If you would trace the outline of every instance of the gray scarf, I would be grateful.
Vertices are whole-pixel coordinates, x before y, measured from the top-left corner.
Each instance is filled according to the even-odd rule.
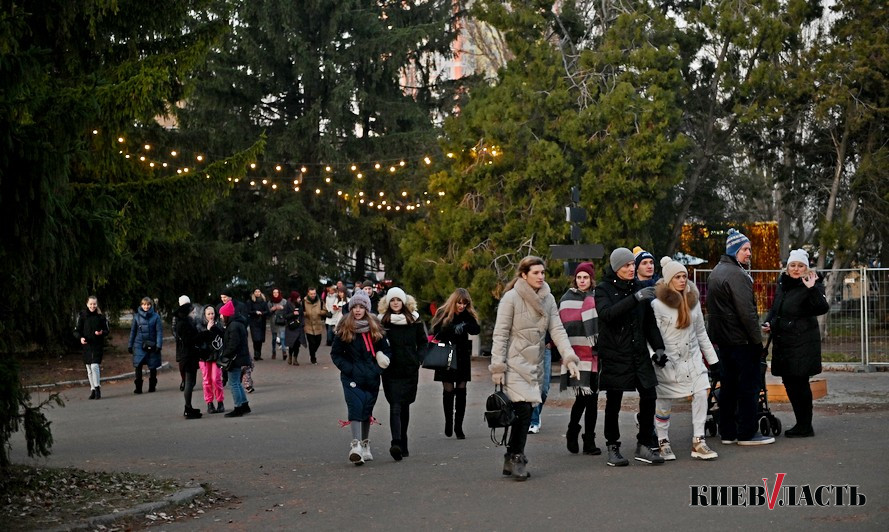
[[[354,333],[359,334],[367,333],[370,329],[369,324],[367,319],[362,320],[354,320]]]

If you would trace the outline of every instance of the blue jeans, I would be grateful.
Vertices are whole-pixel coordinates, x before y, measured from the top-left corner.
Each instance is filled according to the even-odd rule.
[[[531,420],[531,425],[538,426],[540,425],[540,415],[544,404],[547,398],[550,385],[552,369],[552,362],[551,349],[546,346],[544,353],[544,373],[540,388],[541,398],[541,403],[532,409]]]
[[[241,383],[241,378],[242,368],[239,367],[228,370],[228,378],[233,398],[234,406],[240,406],[248,402],[246,395]]]
[[[272,327],[272,351],[273,355],[276,354],[278,347],[280,347],[282,354],[282,356],[286,357],[287,349],[285,345],[285,326],[278,326],[277,330]]]

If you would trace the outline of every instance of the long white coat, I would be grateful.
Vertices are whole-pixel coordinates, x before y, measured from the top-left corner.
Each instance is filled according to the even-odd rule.
[[[654,367],[658,382],[657,393],[658,398],[685,398],[696,392],[709,388],[707,369],[702,360],[702,352],[709,365],[718,362],[718,358],[706,331],[704,318],[698,300],[698,293],[693,284],[689,283],[686,290],[686,299],[689,305],[691,322],[688,327],[681,329],[675,328],[678,317],[679,294],[669,289],[662,278],[657,285],[657,298],[651,302],[657,324],[664,342],[667,362],[664,368]]]
[[[505,293],[499,304],[493,335],[492,357],[489,369],[492,373],[505,373],[505,391],[512,402],[529,402],[535,405],[541,403],[540,386],[544,371],[544,360],[545,338],[548,330],[565,364],[572,362],[579,364],[580,360],[574,352],[558,314],[558,308],[546,282],[536,293],[524,279],[518,279],[513,288]]]

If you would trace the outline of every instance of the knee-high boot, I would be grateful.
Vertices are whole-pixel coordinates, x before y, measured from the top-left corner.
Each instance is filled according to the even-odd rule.
[[[142,394],[143,378],[142,380],[141,375],[138,378],[134,379],[134,386],[135,384],[134,394]]]
[[[455,403],[454,426],[454,432],[458,440],[459,439],[465,439],[465,435],[462,426],[465,414],[467,393],[466,388],[457,388],[455,391]]]
[[[442,401],[445,418],[445,435],[448,437],[452,436],[453,432],[453,415],[455,394],[454,391],[443,391]]]
[[[148,388],[148,392],[151,393],[156,391],[157,381],[157,369],[151,369],[150,371],[148,384],[149,384]]]

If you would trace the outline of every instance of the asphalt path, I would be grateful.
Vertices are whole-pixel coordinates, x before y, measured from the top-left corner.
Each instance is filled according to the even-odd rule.
[[[178,371],[162,372],[157,394],[133,395],[131,380],[103,384],[101,401],[89,401],[87,387],[68,388],[63,393],[67,406],[48,411],[54,438],[53,455],[37,464],[144,473],[209,484],[238,496],[239,503],[210,511],[197,519],[163,524],[163,530],[226,529],[236,530],[355,529],[417,530],[423,528],[466,530],[504,530],[579,529],[634,530],[652,527],[674,530],[693,528],[815,530],[889,530],[889,466],[885,457],[889,411],[886,405],[845,407],[861,394],[871,394],[877,403],[889,401],[889,373],[826,375],[839,400],[820,400],[816,409],[816,438],[796,440],[779,437],[775,445],[749,448],[723,445],[715,438],[709,441],[720,458],[709,462],[690,459],[691,425],[687,406],[674,414],[670,437],[679,460],[655,467],[633,460],[633,396],[626,397],[621,419],[625,456],[631,459],[630,467],[607,468],[604,456],[570,455],[565,448],[569,399],[546,404],[541,434],[529,435],[526,452],[532,477],[525,483],[502,477],[503,448],[494,447],[482,418],[485,397],[491,390],[485,359],[474,360],[465,427],[467,440],[444,437],[440,384],[433,381],[431,372],[422,369],[418,400],[411,408],[410,457],[396,463],[389,455],[388,405],[381,390],[375,413],[382,424],[372,426],[370,440],[375,460],[359,468],[348,462],[350,431],[337,422],[347,416],[337,370],[330,361],[328,348],[321,346],[318,365],[310,365],[304,352],[298,368],[264,356],[254,371],[256,391],[248,396],[253,413],[237,419],[205,414],[201,420],[184,420]],[[854,485],[866,497],[864,506],[713,506],[690,506],[692,485],[764,486],[764,478],[771,493],[778,473],[785,473],[784,486]],[[12,439],[14,461],[27,463],[24,438],[19,434]],[[774,406],[787,427],[793,418],[785,406]],[[600,397],[599,429],[603,421],[604,393]],[[195,391],[195,407],[203,404],[201,392]],[[232,408],[230,391],[226,388],[226,408]],[[46,392],[31,392],[36,400]]]

